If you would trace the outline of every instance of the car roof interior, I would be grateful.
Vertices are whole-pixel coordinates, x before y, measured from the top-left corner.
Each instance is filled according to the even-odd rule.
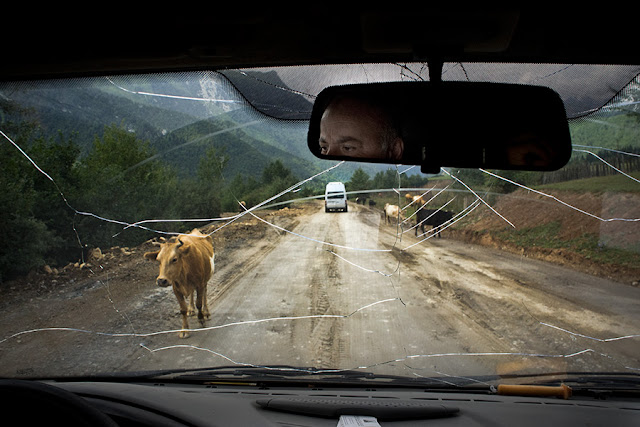
[[[385,9],[354,12],[335,12],[325,6],[263,11],[245,6],[241,8],[228,7],[214,8],[208,14],[195,7],[189,14],[114,12],[96,9],[90,13],[42,13],[36,18],[32,13],[18,14],[4,23],[0,29],[4,43],[0,80],[33,79],[59,77],[288,65],[393,62],[428,62],[435,72],[441,62],[488,62],[588,64],[638,64],[635,27],[624,21],[624,10],[558,11],[541,8],[509,9],[472,8],[464,10],[431,7],[417,8],[411,7],[396,11]]]

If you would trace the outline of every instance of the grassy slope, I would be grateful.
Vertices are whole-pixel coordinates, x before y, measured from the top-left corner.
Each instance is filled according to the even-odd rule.
[[[640,221],[606,221],[612,218],[640,218],[640,184],[621,175],[605,177],[590,178],[553,184],[537,188],[555,199],[521,189],[499,198],[491,205],[514,224],[515,229],[486,208],[478,209],[456,229],[455,234],[460,237],[569,265],[600,275],[631,283],[640,281]],[[574,207],[575,209],[561,203],[558,200]],[[637,179],[640,174],[633,174]]]
[[[562,182],[540,186],[536,189],[543,191],[548,190],[559,190],[598,193],[609,192],[621,192],[640,193],[640,182],[635,182],[631,179],[625,176],[620,174],[616,175],[588,178]],[[628,175],[640,181],[640,172],[635,172]]]

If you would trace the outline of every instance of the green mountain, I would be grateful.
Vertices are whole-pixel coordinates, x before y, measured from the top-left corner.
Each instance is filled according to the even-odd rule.
[[[94,139],[102,137],[105,127],[117,125],[147,142],[156,153],[156,157],[174,166],[182,176],[195,173],[200,157],[212,145],[231,158],[225,168],[225,178],[240,175],[258,177],[267,163],[279,158],[300,180],[330,167],[337,163],[318,159],[309,152],[306,140],[307,122],[299,119],[278,120],[272,117],[290,113],[297,117],[305,117],[312,105],[302,96],[292,92],[282,91],[283,83],[279,81],[276,73],[251,73],[225,72],[230,83],[214,87],[219,92],[203,94],[207,76],[202,77],[200,85],[193,75],[164,75],[159,78],[119,77],[81,80],[73,83],[56,82],[18,86],[1,92],[4,96],[28,111],[22,118],[35,121],[43,135],[56,140],[59,134],[65,139],[70,138],[80,147],[81,155],[85,155],[92,149]],[[362,167],[371,175],[390,166],[386,165],[348,163],[325,175],[326,179],[347,181],[355,169]],[[275,114],[275,107],[267,102],[271,95],[264,88],[275,91],[280,100],[278,105],[287,105],[288,111]],[[230,101],[243,99],[239,94],[240,89],[256,99],[256,106]],[[248,170],[246,163],[255,165]],[[209,102],[210,98],[221,102]]]
[[[228,158],[224,171],[224,177],[230,179],[238,174],[259,178],[265,166],[274,160],[279,159],[298,177],[304,177],[311,171],[320,171],[319,160],[309,155],[294,155],[295,149],[291,148],[302,142],[293,128],[287,138],[282,137],[276,141],[268,137],[261,138],[261,122],[247,126],[252,129],[247,133],[247,128],[227,116],[219,116],[213,119],[198,121],[176,130],[163,137],[156,139],[152,145],[157,152],[160,159],[174,167],[180,175],[187,176],[195,173],[200,160],[210,147],[215,147],[217,154]]]

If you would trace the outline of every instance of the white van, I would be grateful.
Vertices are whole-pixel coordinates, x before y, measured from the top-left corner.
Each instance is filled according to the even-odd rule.
[[[347,199],[345,187],[342,182],[330,182],[326,185],[325,196],[325,212],[336,210],[347,211]]]

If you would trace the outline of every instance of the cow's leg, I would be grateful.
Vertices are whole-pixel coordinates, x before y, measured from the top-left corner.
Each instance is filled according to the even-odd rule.
[[[196,304],[198,311],[198,319],[202,327],[206,326],[205,325],[205,317],[208,318],[210,317],[208,311],[206,299],[206,284],[200,287],[197,291]]]
[[[194,316],[196,311],[195,312],[194,296],[195,292],[192,292],[190,296],[190,303],[188,309],[187,315],[191,317]]]
[[[182,321],[182,331],[178,333],[179,338],[188,338],[190,335],[188,331],[189,327],[187,313],[188,315],[188,308],[186,300],[183,294],[174,287],[173,290],[179,304]]]
[[[210,319],[210,313],[208,308],[207,293],[207,283],[205,283],[203,294],[203,312],[205,319]]]

